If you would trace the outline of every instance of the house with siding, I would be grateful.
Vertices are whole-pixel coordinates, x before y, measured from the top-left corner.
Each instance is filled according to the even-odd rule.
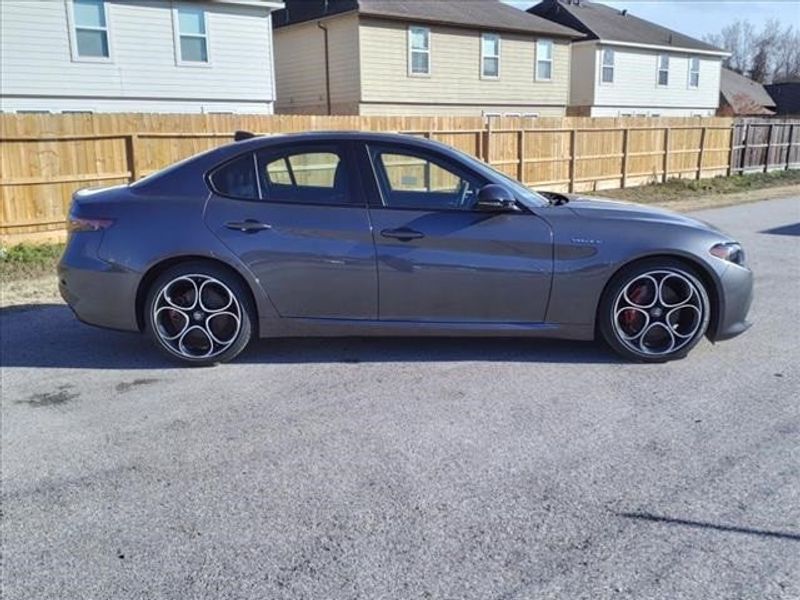
[[[278,113],[364,115],[501,115],[564,116],[569,101],[570,43],[582,35],[573,30],[493,0],[285,0],[286,9],[276,12],[273,19],[276,62],[277,109]]]
[[[0,5],[0,110],[7,112],[214,112],[273,113],[275,101],[271,13],[284,5],[272,0],[51,0],[1,0]]]
[[[571,85],[569,114],[577,116],[662,116],[666,117],[713,116],[718,108],[722,59],[730,54],[706,43],[634,16],[628,12],[585,0],[544,0],[527,11],[532,14],[581,32],[587,37],[573,44]]]

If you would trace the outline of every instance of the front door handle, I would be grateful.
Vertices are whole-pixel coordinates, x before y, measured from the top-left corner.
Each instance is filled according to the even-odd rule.
[[[418,231],[405,227],[394,229],[385,229],[381,231],[381,235],[386,238],[391,238],[403,241],[408,241],[423,238],[424,234]]]
[[[252,219],[247,219],[243,221],[233,221],[225,223],[226,228],[246,233],[255,233],[257,232],[271,229],[271,225]]]

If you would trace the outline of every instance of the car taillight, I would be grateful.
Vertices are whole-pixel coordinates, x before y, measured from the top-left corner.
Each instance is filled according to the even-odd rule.
[[[84,218],[69,216],[66,224],[68,233],[95,231],[106,229],[113,224],[113,220],[111,219]]]

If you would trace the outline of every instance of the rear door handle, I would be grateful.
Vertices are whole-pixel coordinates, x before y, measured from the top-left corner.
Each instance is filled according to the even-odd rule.
[[[225,223],[225,227],[229,229],[239,231],[245,233],[255,233],[257,232],[271,229],[271,225],[252,219],[247,219],[243,221],[233,221]]]
[[[386,238],[391,238],[403,241],[408,241],[425,237],[423,233],[406,227],[402,227],[395,229],[385,229],[381,231],[381,235]]]

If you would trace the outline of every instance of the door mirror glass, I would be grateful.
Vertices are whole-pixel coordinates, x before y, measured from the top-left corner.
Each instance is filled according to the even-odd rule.
[[[512,192],[504,186],[499,184],[487,184],[480,189],[478,193],[478,198],[475,205],[475,209],[488,212],[518,212],[521,210]]]

